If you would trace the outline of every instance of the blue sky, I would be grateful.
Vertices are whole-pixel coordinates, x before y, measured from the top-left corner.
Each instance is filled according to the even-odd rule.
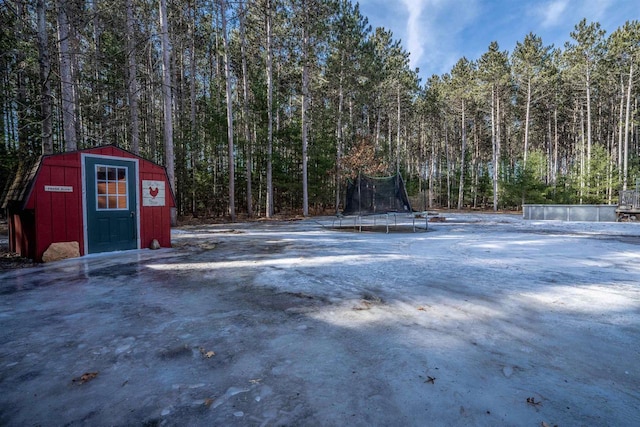
[[[486,51],[491,41],[498,41],[501,50],[512,52],[517,42],[523,40],[526,34],[532,32],[541,37],[544,44],[563,48],[565,42],[571,40],[570,33],[583,17],[589,22],[599,22],[608,35],[627,21],[640,19],[640,5],[637,0],[400,0],[359,0],[362,15],[367,16],[373,28],[380,26],[392,31],[395,39],[400,39],[406,50],[411,53],[412,68],[419,67],[423,84],[431,74],[442,74],[450,71],[453,65],[463,56],[475,61]]]

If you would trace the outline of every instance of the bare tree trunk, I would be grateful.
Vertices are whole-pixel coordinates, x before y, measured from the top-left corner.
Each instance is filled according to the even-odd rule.
[[[22,65],[26,62],[26,53],[21,49],[16,49],[16,61],[19,65],[16,70],[16,104],[18,139],[18,145],[21,149],[26,148],[28,137],[28,125],[27,112],[28,108],[27,91],[27,81],[25,69],[26,67]],[[17,17],[16,22],[16,37],[19,44],[27,43],[26,36],[26,32],[24,28],[24,21],[26,23],[28,14],[26,5],[24,0],[18,0],[15,3]]]
[[[531,78],[529,77],[527,84],[527,98],[526,102],[525,125],[524,142],[523,165],[523,169],[526,170],[528,151],[529,132],[530,122],[530,116],[531,94]]]
[[[447,179],[447,208],[450,209],[451,207],[451,157],[450,153],[449,140],[447,124],[445,122],[445,150],[447,170],[446,181]]]
[[[460,176],[457,209],[462,209],[464,201],[464,171],[465,167],[466,145],[466,131],[465,102],[466,101],[462,100],[461,127],[461,136],[462,140],[461,151]]]
[[[587,73],[586,86],[586,93],[587,115],[587,157],[586,170],[587,178],[590,177],[591,171],[590,167],[591,163],[592,139],[592,125],[591,102],[591,78],[589,70]]]
[[[37,0],[36,6],[37,14],[37,37],[38,43],[41,96],[40,106],[42,119],[41,131],[42,143],[42,154],[53,154],[52,99],[50,80],[51,67],[50,54],[48,46],[48,35],[46,25],[46,4],[45,0]]]
[[[127,14],[126,25],[128,66],[127,83],[127,89],[129,101],[131,142],[131,149],[134,154],[139,154],[139,136],[140,132],[139,125],[139,109],[138,105],[139,97],[139,86],[137,76],[136,46],[135,39],[134,17],[132,0],[126,0],[126,12]]]
[[[79,76],[80,65],[79,60],[80,45],[77,32],[76,25],[73,21],[70,21],[69,32],[71,67],[71,72],[73,92],[73,101],[75,108],[75,122],[76,148],[80,148],[83,144],[86,133],[86,128],[83,121],[83,109],[80,103]],[[77,22],[80,18],[78,16],[82,11],[77,2],[69,2],[67,12],[72,14],[69,17],[74,17]]]
[[[472,165],[472,171],[473,177],[472,181],[473,189],[473,207],[477,208],[478,195],[479,179],[479,169],[478,165],[480,156],[479,150],[480,152],[479,146],[478,129],[477,120],[474,120],[473,130],[474,146]]]
[[[223,38],[224,60],[226,87],[227,127],[228,146],[229,190],[229,203],[228,212],[232,221],[235,221],[235,180],[234,157],[233,122],[233,111],[231,85],[231,77],[229,61],[229,54],[228,39],[226,27],[226,4],[225,0],[219,0],[221,11],[221,19]]]
[[[419,126],[418,135],[419,143],[419,156],[415,159],[416,165],[415,164],[419,179],[419,192],[422,197],[419,211],[426,211],[427,207],[427,203],[424,188],[426,178],[427,162],[425,139],[425,122],[423,118],[419,118]]]
[[[82,112],[99,111],[102,105],[106,102],[111,102],[108,93],[104,89],[105,85],[101,75],[103,51],[102,46],[102,25],[97,2],[93,2],[89,4],[93,30],[93,42],[95,46],[93,53],[93,79],[90,84],[90,88],[96,107],[92,107],[89,105],[77,103],[79,113],[80,129],[82,129],[82,124],[83,118],[87,115]],[[113,132],[115,126],[109,126],[107,123],[107,115],[99,113],[95,122],[87,120],[89,128],[86,133],[91,138],[99,143],[105,140],[105,131],[107,132],[106,137],[110,139],[113,134],[121,133],[125,138],[128,133],[128,129],[122,129],[121,132]],[[77,75],[77,60],[73,61],[74,78],[74,82],[78,82]],[[72,47],[74,52],[81,52],[76,46]],[[124,72],[128,73],[128,67],[126,67]],[[112,129],[111,133],[108,129]]]
[[[191,76],[190,81],[190,151],[191,173],[192,182],[191,187],[191,210],[193,217],[197,216],[196,192],[197,168],[197,160],[200,155],[199,135],[197,130],[196,89],[196,52],[195,39],[197,8],[197,3],[195,0],[191,10],[192,16],[190,24],[190,32],[191,36],[190,45],[190,72]]]
[[[619,171],[623,170],[623,130],[624,122],[623,124],[624,106],[624,91],[624,83],[622,75],[620,77],[620,104],[619,108],[618,135],[618,148],[617,165]],[[625,174],[623,173],[618,175],[619,184],[622,184],[623,180]],[[626,189],[626,186],[623,186],[623,189]]]
[[[554,146],[553,169],[553,182],[555,186],[557,183],[557,176],[559,168],[558,161],[558,147],[559,143],[558,120],[558,110],[557,106],[554,106]]]
[[[344,58],[341,58],[341,64],[339,80],[338,106],[337,129],[336,165],[336,182],[335,186],[336,190],[336,202],[335,204],[336,214],[339,213],[341,190],[341,162],[343,142],[342,116],[343,106],[343,62]]]
[[[166,0],[160,0],[160,8],[159,12],[160,16],[162,54],[163,97],[164,101],[164,136],[165,158],[165,165],[170,184],[172,191],[176,194],[174,157],[173,136],[172,97],[172,93],[170,69],[170,59],[171,47],[169,37],[167,19],[167,11]],[[177,211],[174,207],[171,211],[171,226],[177,225]]]
[[[553,164],[552,160],[553,150],[553,144],[552,129],[551,116],[550,112],[547,112],[547,123],[546,147],[546,177],[545,181],[546,185],[551,184],[552,180],[552,168]]]
[[[503,113],[502,109],[502,105],[500,97],[500,91],[498,91],[496,95],[496,163],[497,167],[495,171],[495,190],[494,198],[496,203],[494,208],[497,210],[499,207],[499,189],[502,166],[501,167],[502,151],[502,133],[501,122]]]
[[[273,96],[272,43],[271,0],[266,0],[266,48],[267,58],[266,62],[267,86],[267,105],[268,127],[267,156],[266,187],[267,194],[266,201],[266,209],[265,213],[267,218],[271,218],[274,213],[274,206],[272,174],[273,130]]]
[[[77,109],[75,91],[73,82],[72,63],[72,55],[70,45],[70,26],[68,12],[68,4],[67,0],[58,0],[58,12],[57,16],[60,63],[61,97],[64,139],[66,151],[72,151],[77,149],[77,135],[76,131],[77,115]]]
[[[375,134],[375,150],[378,151],[380,147],[379,148],[379,144],[381,129],[381,115],[379,111],[376,111],[376,115]]]
[[[579,204],[583,204],[583,200],[585,185],[585,129],[584,108],[580,105],[580,120],[581,130],[580,153],[580,185]]]
[[[495,213],[498,209],[498,195],[499,187],[498,189],[499,169],[499,134],[498,130],[499,110],[499,100],[495,86],[492,89],[491,112],[492,135],[493,161],[493,172],[492,176],[493,186],[493,210]]]
[[[612,203],[613,187],[613,163],[614,161],[611,154],[607,160],[607,187],[606,191],[607,197],[607,203],[610,204]],[[609,147],[608,146],[610,155],[615,148],[615,131],[611,129],[610,135],[611,136],[607,138]]]
[[[307,16],[303,25],[302,66],[302,109],[301,113],[302,141],[302,175],[303,183],[303,216],[307,217],[309,214],[308,175],[308,121],[307,116],[309,101],[309,75],[308,56],[309,40],[308,31],[306,27],[307,23]]]
[[[547,114],[546,134],[547,146],[546,159],[547,157],[547,172],[546,170],[547,178],[547,185],[554,183],[553,162],[553,144],[552,121],[552,116],[550,110]]]
[[[242,0],[239,3],[240,16],[239,17],[239,23],[241,42],[241,53],[243,84],[243,105],[244,127],[244,134],[247,146],[246,151],[246,204],[248,217],[253,217],[252,194],[252,144],[249,120],[248,87],[248,76],[246,54],[246,37],[244,24],[245,22],[245,11]]]
[[[398,82],[397,93],[397,128],[396,151],[396,174],[400,175],[400,161],[401,129],[401,116],[400,93],[400,86]]]
[[[623,186],[623,190],[626,190],[628,185],[628,169],[629,137],[630,115],[631,97],[632,93],[633,75],[633,64],[630,65],[629,75],[626,100],[627,99],[626,107],[625,124],[624,147]]]
[[[156,123],[156,104],[153,99],[154,97],[151,79],[146,80],[145,98],[147,126],[148,126],[147,138],[148,138],[147,144],[151,155],[158,162],[160,162],[158,146],[158,139]],[[154,64],[155,63],[150,45],[147,49],[147,55],[145,63],[145,73],[150,76],[153,74]]]
[[[431,153],[429,173],[429,178],[428,176],[429,181],[428,186],[429,184],[428,208],[433,208],[434,204],[435,197],[434,182],[434,177],[436,162],[435,144],[432,140],[431,147]]]

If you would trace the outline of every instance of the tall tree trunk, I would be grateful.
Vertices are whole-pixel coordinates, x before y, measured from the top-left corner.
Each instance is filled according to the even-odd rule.
[[[426,211],[427,207],[427,203],[424,189],[425,189],[426,170],[428,170],[425,140],[425,122],[423,118],[419,118],[419,123],[418,135],[419,143],[419,156],[415,159],[417,172],[419,179],[419,184],[418,188],[422,198],[419,210],[422,211]]]
[[[27,81],[25,69],[26,54],[22,49],[18,49],[15,54],[18,66],[16,72],[17,91],[16,96],[16,104],[18,123],[17,121],[18,135],[18,145],[23,149],[27,149],[29,140],[28,130],[29,126],[27,116],[28,107],[27,90]],[[27,42],[26,37],[26,32],[24,28],[24,23],[27,17],[27,9],[24,1],[16,1],[16,8],[17,17],[16,24],[16,38],[20,44]]]
[[[623,156],[624,158],[623,149],[624,133],[623,129],[624,123],[623,119],[624,115],[624,108],[625,92],[623,76],[621,74],[620,79],[620,104],[619,108],[618,131],[618,146],[617,165],[619,171],[623,171]],[[625,175],[624,173],[620,174],[619,172],[618,177],[619,185],[623,183],[623,180]],[[626,186],[623,186],[623,189],[626,189]]]
[[[626,99],[625,128],[624,142],[623,183],[623,190],[626,190],[628,185],[628,168],[629,138],[630,116],[631,97],[632,93],[633,75],[633,64],[631,64],[629,71],[628,83]]]
[[[127,17],[126,22],[127,53],[128,59],[127,88],[129,102],[130,122],[130,127],[131,149],[134,154],[139,154],[140,149],[139,144],[139,137],[140,133],[139,124],[139,109],[138,105],[139,97],[139,86],[137,76],[136,46],[135,39],[135,27],[133,7],[133,0],[126,0],[126,13]]]
[[[587,71],[586,86],[587,125],[587,147],[586,170],[586,174],[588,179],[591,174],[591,168],[590,170],[591,162],[592,140],[592,123],[591,100],[591,75],[590,71]]]
[[[585,175],[588,174],[588,169],[585,173],[585,169],[587,162],[585,159],[585,126],[584,109],[581,104],[580,109],[580,123],[581,129],[580,152],[580,183],[579,200],[579,204],[583,203],[584,192],[585,188]]]
[[[463,98],[462,102],[461,123],[461,137],[462,141],[461,150],[460,176],[457,209],[462,209],[464,201],[464,181],[465,177],[464,173],[465,169],[466,145],[466,131],[465,102]]]
[[[435,144],[432,140],[431,147],[431,151],[429,173],[429,178],[428,176],[429,181],[428,186],[429,184],[428,208],[433,208],[435,199],[434,177],[436,162]]]
[[[75,107],[75,134],[77,139],[76,148],[80,148],[83,144],[86,133],[86,127],[84,123],[83,110],[80,101],[79,78],[80,66],[79,59],[80,45],[76,25],[73,21],[69,21],[69,34],[71,58],[71,72],[73,92],[73,103]],[[73,17],[76,21],[80,20],[79,15],[82,11],[78,4],[70,1],[66,12],[70,13],[69,18]]]
[[[339,210],[341,194],[341,161],[343,145],[342,113],[343,109],[343,71],[344,59],[342,55],[341,59],[341,63],[339,80],[338,107],[337,127],[336,168],[336,181],[335,185],[336,193],[336,200],[335,204],[336,214],[338,214]]]
[[[198,11],[197,1],[194,0],[191,10],[192,15],[190,23],[190,71],[190,80],[189,84],[190,96],[190,150],[191,174],[191,213],[195,218],[197,215],[197,197],[196,188],[198,160],[200,156],[200,149],[198,127],[196,122],[197,118],[196,99],[196,76],[197,72],[196,63],[196,18]]]
[[[554,183],[554,178],[553,165],[554,167],[553,158],[553,144],[552,121],[552,117],[551,112],[547,112],[547,117],[546,132],[547,134],[546,138],[548,142],[547,145],[547,151],[546,155],[547,161],[547,185]]]
[[[473,177],[472,181],[473,189],[473,207],[477,208],[478,195],[479,179],[479,165],[480,152],[478,132],[478,120],[474,120],[473,131],[474,148],[473,152],[472,169]]]
[[[274,208],[273,204],[274,200],[273,193],[272,170],[273,134],[273,92],[272,41],[271,0],[266,0],[266,52],[267,56],[266,61],[267,87],[267,105],[268,127],[267,156],[266,187],[266,207],[265,214],[267,218],[271,218],[274,213]]]
[[[37,0],[36,6],[37,14],[37,24],[38,56],[39,63],[41,94],[40,106],[42,123],[41,126],[42,154],[53,154],[53,133],[52,118],[52,99],[50,79],[51,67],[50,54],[48,44],[48,35],[46,25],[46,4],[45,0]]]
[[[375,145],[375,149],[377,152],[380,148],[379,144],[381,129],[381,115],[379,109],[377,109],[376,112],[375,136],[375,142],[374,140]]]
[[[491,111],[491,120],[492,142],[493,166],[492,180],[493,182],[493,210],[495,213],[498,209],[498,195],[499,187],[498,189],[499,169],[499,135],[498,131],[499,109],[499,100],[495,86],[492,88]]]
[[[559,152],[558,148],[559,144],[559,140],[558,117],[558,110],[557,106],[554,106],[554,140],[553,171],[553,184],[556,185],[557,183],[557,175],[559,168],[558,160]]]
[[[246,11],[241,0],[240,0],[239,5],[240,14],[239,19],[239,23],[241,42],[241,58],[242,66],[243,88],[243,105],[244,127],[244,135],[247,146],[246,151],[246,205],[248,218],[253,216],[252,195],[252,144],[249,119],[248,78],[246,50],[245,17]]]
[[[400,85],[398,81],[397,92],[397,127],[396,150],[396,174],[400,175],[400,157],[401,135],[401,116],[400,93]]]
[[[100,111],[103,105],[112,101],[108,92],[105,88],[106,85],[102,78],[103,59],[102,38],[102,26],[97,2],[92,2],[89,6],[92,17],[93,37],[94,48],[93,57],[93,78],[90,85],[90,89],[95,103],[95,107],[78,103],[79,117],[80,122],[84,121],[82,117],[87,117],[92,113],[96,113],[96,121],[86,120],[87,126],[87,134],[96,141],[100,142],[105,140],[105,130],[107,139],[114,134],[122,134],[123,136],[128,134],[128,129],[124,129],[120,132],[116,131],[112,133],[108,130],[116,128],[107,123],[108,116]],[[77,74],[77,61],[74,61],[74,81],[78,83]],[[73,47],[75,53],[81,51]],[[128,73],[128,66],[125,72]]]
[[[527,84],[527,97],[526,104],[525,123],[524,142],[523,165],[523,169],[526,170],[527,163],[528,149],[529,136],[530,118],[531,92],[532,91],[531,86],[531,78],[529,77]]]
[[[445,122],[445,149],[447,172],[446,176],[447,188],[447,208],[450,209],[451,207],[451,160],[449,140],[447,124]]]
[[[58,12],[57,16],[59,45],[60,65],[61,96],[63,127],[65,146],[65,151],[72,151],[77,149],[77,135],[76,131],[77,121],[77,109],[75,91],[73,81],[71,43],[71,33],[68,10],[69,6],[67,0],[58,0]]]
[[[302,151],[303,207],[303,216],[307,217],[309,214],[308,177],[308,120],[307,116],[309,101],[309,73],[308,58],[309,40],[308,31],[306,27],[307,23],[307,17],[303,25],[302,64],[302,109],[301,113],[302,141]]]
[[[615,147],[615,131],[611,129],[610,136],[607,138],[609,147],[609,157],[607,160],[607,179],[606,183],[607,187],[606,191],[607,199],[607,204],[612,204],[613,186],[613,162],[612,154]]]
[[[229,205],[228,212],[232,221],[235,221],[235,181],[234,158],[233,122],[233,111],[231,85],[231,75],[229,61],[229,54],[228,39],[226,27],[226,4],[225,0],[219,0],[221,11],[221,19],[223,38],[224,62],[226,86],[227,133],[228,140],[229,196]]]
[[[170,67],[170,61],[171,47],[169,37],[167,19],[167,11],[166,0],[160,0],[159,8],[161,35],[162,63],[163,90],[164,108],[164,133],[165,165],[169,181],[172,191],[176,194],[174,157],[173,134],[172,99],[172,93]],[[177,225],[177,212],[175,208],[171,209],[171,226]]]

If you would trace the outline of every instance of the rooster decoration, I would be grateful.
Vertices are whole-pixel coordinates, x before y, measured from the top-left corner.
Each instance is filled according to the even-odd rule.
[[[165,187],[165,182],[158,180],[143,180],[141,189],[143,194],[143,206],[165,206],[165,198],[166,194]]]

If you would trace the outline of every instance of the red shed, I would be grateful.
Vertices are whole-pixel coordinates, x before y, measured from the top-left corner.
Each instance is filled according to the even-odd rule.
[[[149,246],[153,239],[157,240],[161,247],[171,247],[170,212],[175,202],[164,167],[115,146],[103,146],[94,148],[45,156],[20,170],[6,193],[3,204],[8,216],[10,250],[40,262],[43,254],[52,243],[63,242],[78,242],[81,255],[92,253],[143,248]]]

